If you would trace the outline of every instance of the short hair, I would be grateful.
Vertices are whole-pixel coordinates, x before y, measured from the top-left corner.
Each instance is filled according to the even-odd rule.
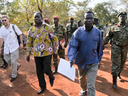
[[[42,14],[43,13],[37,12],[33,15],[38,14],[41,16],[42,20],[43,19]]]
[[[9,18],[5,15],[4,15],[0,18],[7,18],[7,19]]]
[[[92,13],[94,17],[94,13],[91,11],[85,11],[84,14],[85,16],[85,13]]]

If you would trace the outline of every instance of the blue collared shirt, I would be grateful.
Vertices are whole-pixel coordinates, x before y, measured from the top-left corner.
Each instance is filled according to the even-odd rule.
[[[91,31],[88,32],[88,30],[87,32],[85,26],[78,28],[73,34],[69,44],[67,55],[70,62],[71,61],[75,60],[75,64],[76,64],[83,69],[84,69],[85,65],[87,64],[100,63],[103,53],[102,46],[102,36],[100,30],[94,27],[93,27]]]

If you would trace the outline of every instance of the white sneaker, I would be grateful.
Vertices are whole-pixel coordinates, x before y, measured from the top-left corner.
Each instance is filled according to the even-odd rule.
[[[80,96],[84,96],[86,92],[86,91],[81,90],[79,94]]]

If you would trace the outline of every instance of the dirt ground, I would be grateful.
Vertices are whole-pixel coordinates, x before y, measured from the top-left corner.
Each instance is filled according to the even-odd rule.
[[[0,68],[0,96],[37,96],[37,92],[40,88],[38,84],[38,80],[36,75],[36,71],[35,64],[33,56],[31,56],[31,61],[29,62],[26,61],[26,56],[24,53],[26,52],[21,52],[20,57],[18,62],[21,64],[21,68],[19,69],[17,79],[11,83],[10,81],[11,73],[11,68],[9,65],[7,69]],[[112,79],[111,72],[110,47],[111,46],[107,45],[105,51],[104,49],[104,54],[101,63],[101,65],[98,71],[96,82],[96,96],[128,96],[128,58],[124,68],[124,69],[121,74],[122,79],[123,78],[122,82],[118,81],[117,82],[118,87],[115,91],[112,87]],[[55,79],[53,87],[50,86],[49,79],[47,75],[45,75],[45,79],[47,84],[47,90],[43,93],[38,96],[42,96],[79,96],[79,93],[81,89],[79,85],[77,65],[73,65],[76,69],[76,73],[75,82],[74,82],[62,75],[58,73],[54,75],[55,77]],[[54,66],[52,64],[52,70],[54,70]]]

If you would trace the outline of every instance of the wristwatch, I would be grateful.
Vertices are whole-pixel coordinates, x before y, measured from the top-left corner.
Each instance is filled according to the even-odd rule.
[[[22,43],[24,42],[19,42]]]

